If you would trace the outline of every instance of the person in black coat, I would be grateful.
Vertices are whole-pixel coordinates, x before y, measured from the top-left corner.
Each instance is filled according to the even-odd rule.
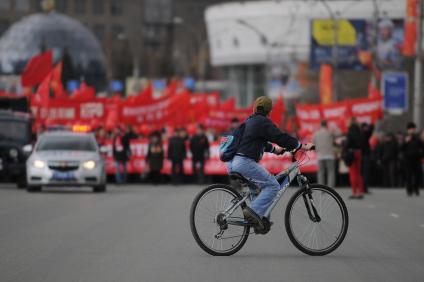
[[[378,160],[379,164],[382,168],[383,172],[383,185],[386,187],[394,187],[396,184],[397,165],[398,157],[398,148],[399,146],[396,137],[393,133],[388,133],[390,134],[384,136],[384,141],[381,145],[378,154]]]
[[[346,149],[353,153],[353,161],[349,168],[349,175],[350,183],[352,187],[352,194],[351,198],[363,199],[363,181],[361,173],[362,159],[362,153],[361,149],[362,143],[362,137],[361,130],[357,122],[355,117],[352,117],[349,124],[346,141]]]
[[[406,184],[407,196],[412,196],[414,192],[416,196],[420,195],[419,194],[419,189],[421,174],[421,159],[423,155],[423,145],[420,140],[416,133],[416,126],[413,122],[409,122],[407,126],[407,134],[405,138],[401,149],[402,149],[404,155],[406,172]]]
[[[159,132],[154,132],[150,137],[150,141],[148,147],[148,151],[146,157],[146,161],[149,167],[149,178],[152,183],[157,184],[162,182],[162,178],[161,171],[163,167],[164,157],[164,151],[161,139],[161,136]]]
[[[113,156],[115,163],[115,180],[117,184],[121,184],[126,182],[127,174],[127,163],[129,159],[129,157],[127,153],[127,148],[124,147],[123,137],[124,135],[121,129],[119,127],[114,130],[113,137]]]
[[[171,176],[173,184],[179,184],[183,181],[184,177],[184,160],[186,157],[185,133],[182,129],[176,129],[175,135],[170,138],[168,148],[168,158],[172,164],[172,169]]]
[[[200,184],[204,183],[204,178],[205,160],[209,158],[209,142],[207,137],[204,132],[204,128],[203,125],[198,125],[196,134],[190,139],[190,149],[192,156],[192,164],[193,174],[196,178],[198,183]]]

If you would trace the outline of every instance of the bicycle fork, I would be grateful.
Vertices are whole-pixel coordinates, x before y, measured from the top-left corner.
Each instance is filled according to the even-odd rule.
[[[312,197],[312,194],[309,188],[307,186],[307,193],[305,193],[302,195],[310,220],[314,222],[320,222],[321,220],[321,219],[314,205],[314,201]]]

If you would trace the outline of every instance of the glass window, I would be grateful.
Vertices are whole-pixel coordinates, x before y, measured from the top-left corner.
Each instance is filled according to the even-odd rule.
[[[21,12],[28,12],[30,8],[30,1],[28,0],[15,0],[15,7],[16,11]]]
[[[40,151],[52,151],[50,150],[57,151],[55,150],[64,151],[96,151],[96,146],[92,138],[88,136],[69,136],[71,135],[57,136],[48,135],[43,137],[35,150]]]
[[[56,0],[55,3],[55,7],[56,11],[63,13],[66,13],[67,11],[68,6],[67,3],[68,5],[68,0]]]
[[[74,12],[77,14],[84,14],[85,12],[85,0],[75,0],[74,5]]]
[[[123,12],[123,5],[122,0],[111,0],[110,5],[110,13],[113,15],[121,15]]]
[[[93,26],[93,31],[95,35],[99,40],[103,40],[105,33],[105,26],[100,24],[97,24]]]
[[[0,123],[0,128],[2,128],[2,130],[0,134],[0,140],[5,141],[23,141],[28,140],[28,124],[24,122],[13,121],[9,120],[1,120]]]
[[[94,15],[100,15],[104,14],[104,0],[93,0],[92,3],[92,11]]]
[[[0,0],[0,10],[2,10],[9,11],[11,8],[11,0]]]

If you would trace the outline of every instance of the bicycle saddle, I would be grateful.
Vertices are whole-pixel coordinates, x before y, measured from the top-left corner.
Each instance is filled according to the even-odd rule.
[[[229,177],[233,180],[237,180],[243,183],[247,183],[246,184],[250,182],[249,180],[239,173],[237,172],[233,172],[229,174]]]
[[[237,172],[231,172],[229,175],[230,179],[237,181],[242,185],[245,185],[249,187],[253,190],[255,194],[259,194],[260,190],[258,186],[254,183],[249,180],[239,173]]]

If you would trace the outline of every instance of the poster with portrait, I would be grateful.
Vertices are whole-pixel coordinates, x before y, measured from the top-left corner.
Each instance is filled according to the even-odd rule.
[[[404,35],[404,20],[400,19],[380,19],[376,24],[373,20],[351,19],[342,19],[338,20],[324,19],[313,19],[311,23],[310,67],[315,70],[318,70],[321,64],[333,64],[337,62],[337,69],[362,70],[370,69],[372,57],[371,55],[374,47],[376,56],[375,60],[376,66],[380,69],[400,68],[403,62],[401,52]]]

